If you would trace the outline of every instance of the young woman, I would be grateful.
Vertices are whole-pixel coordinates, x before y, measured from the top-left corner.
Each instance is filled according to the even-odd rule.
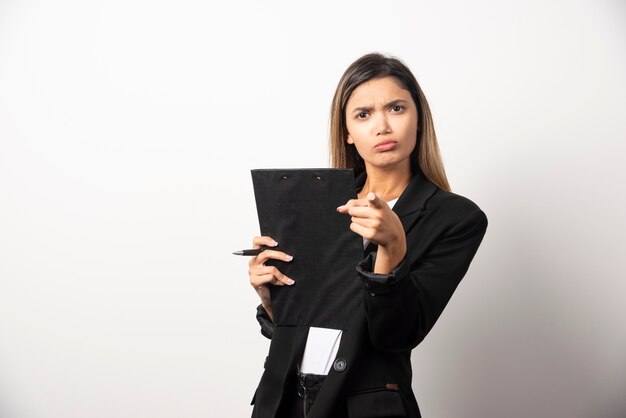
[[[253,417],[421,417],[411,386],[412,372],[410,360],[411,350],[421,342],[436,322],[466,271],[483,238],[488,219],[476,204],[464,197],[451,193],[439,152],[430,111],[425,96],[411,72],[400,60],[378,54],[367,54],[351,64],[341,78],[332,103],[330,142],[332,168],[354,168],[358,196],[336,209],[351,219],[350,229],[364,238],[364,258],[355,268],[362,282],[362,308],[347,331],[311,328],[303,338],[290,341],[273,341],[262,378],[253,400]],[[267,250],[249,261],[250,283],[260,296],[261,304],[257,309],[257,318],[266,337],[271,338],[273,333],[272,313],[269,286],[291,286],[295,282],[274,267],[264,265],[270,259],[290,261],[292,256],[279,251]],[[252,239],[254,247],[278,245],[271,237],[263,236]]]

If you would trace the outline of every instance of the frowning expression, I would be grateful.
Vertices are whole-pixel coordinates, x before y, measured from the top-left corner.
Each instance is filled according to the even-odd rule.
[[[371,80],[358,86],[351,95],[346,105],[346,126],[348,131],[347,144],[354,144],[359,154],[365,162],[366,168],[373,167],[387,170],[402,167],[406,164],[410,166],[410,156],[417,142],[418,118],[417,108],[409,91],[404,88],[395,77],[388,76]]]

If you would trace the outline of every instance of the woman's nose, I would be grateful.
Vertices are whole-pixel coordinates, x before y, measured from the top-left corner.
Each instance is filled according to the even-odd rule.
[[[391,132],[387,117],[385,115],[381,115],[379,118],[377,126],[377,135],[382,135],[387,134]]]

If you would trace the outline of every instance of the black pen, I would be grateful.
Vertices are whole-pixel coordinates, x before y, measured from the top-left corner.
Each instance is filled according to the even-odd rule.
[[[262,247],[264,248],[253,249],[249,249],[239,250],[232,253],[232,254],[242,256],[257,256],[267,248]]]

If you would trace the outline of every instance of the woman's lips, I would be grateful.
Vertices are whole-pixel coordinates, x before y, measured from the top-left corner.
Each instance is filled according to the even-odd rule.
[[[383,152],[388,151],[392,149],[397,145],[397,141],[389,140],[391,141],[386,141],[376,144],[374,148],[378,151]]]

